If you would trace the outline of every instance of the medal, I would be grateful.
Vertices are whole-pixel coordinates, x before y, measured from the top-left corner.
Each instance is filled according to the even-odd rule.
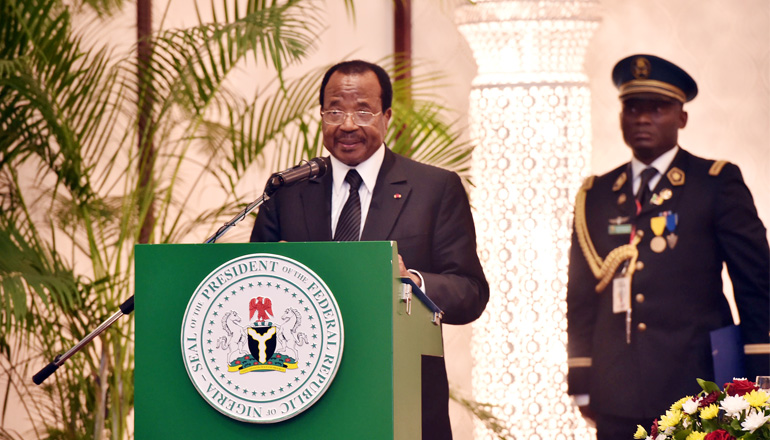
[[[676,245],[677,243],[678,237],[675,233],[671,233],[665,237],[668,244],[669,248],[673,249]]]
[[[666,216],[666,228],[670,233],[666,237],[668,244],[669,248],[673,249],[676,246],[678,238],[677,234],[674,232],[678,224],[678,214],[674,213],[671,213]]]
[[[652,239],[650,243],[650,247],[653,252],[659,253],[663,252],[666,248],[666,243],[667,245],[666,239],[660,236],[657,236]]]
[[[660,197],[664,200],[670,200],[673,194],[672,190],[669,188],[663,188],[660,193]]]
[[[666,217],[653,217],[650,221],[650,226],[655,236],[650,242],[650,247],[653,252],[660,253],[664,251],[666,247],[666,240],[661,236],[666,228]]]

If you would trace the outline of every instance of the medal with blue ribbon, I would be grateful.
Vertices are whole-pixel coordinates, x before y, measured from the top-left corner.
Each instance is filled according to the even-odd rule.
[[[677,245],[678,235],[674,232],[678,224],[678,214],[674,213],[669,213],[666,217],[666,230],[670,233],[665,237],[669,247],[672,249]]]

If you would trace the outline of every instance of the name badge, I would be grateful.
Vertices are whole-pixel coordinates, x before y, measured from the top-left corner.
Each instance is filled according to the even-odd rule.
[[[613,313],[624,313],[631,309],[631,286],[629,277],[625,276],[618,276],[613,279],[613,287],[612,291],[613,299]]]
[[[619,225],[608,225],[608,231],[609,235],[626,235],[632,232],[632,224],[621,224]]]

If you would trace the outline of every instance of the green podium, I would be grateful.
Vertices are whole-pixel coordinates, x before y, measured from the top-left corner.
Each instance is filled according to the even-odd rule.
[[[397,249],[394,242],[302,243],[136,245],[135,324],[135,437],[140,439],[195,438],[417,439],[421,434],[421,355],[443,356],[440,326],[433,323],[433,313],[418,300],[404,300],[398,269]]]

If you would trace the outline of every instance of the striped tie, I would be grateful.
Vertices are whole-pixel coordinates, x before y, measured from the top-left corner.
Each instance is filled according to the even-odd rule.
[[[355,169],[350,169],[344,180],[350,185],[350,190],[348,198],[342,209],[336,228],[334,236],[334,241],[358,241],[360,237],[361,211],[361,205],[359,195],[359,188],[362,182],[362,179]]]

